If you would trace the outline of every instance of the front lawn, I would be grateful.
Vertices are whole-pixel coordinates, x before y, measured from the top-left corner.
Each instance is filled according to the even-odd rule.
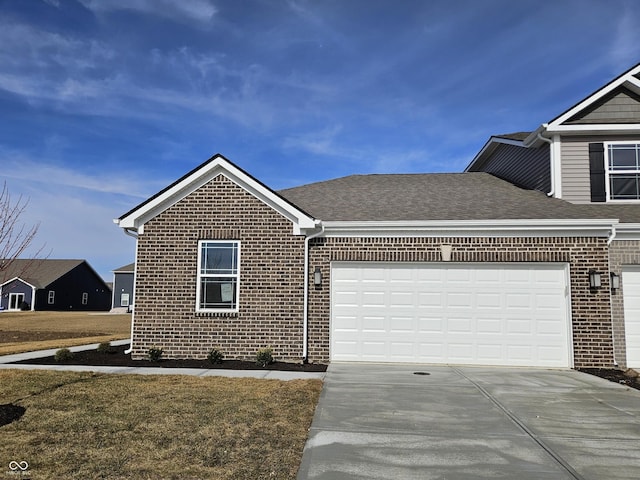
[[[0,355],[10,354],[43,349],[50,349],[129,338],[131,326],[131,314],[114,314],[91,312],[31,312],[0,312]]]
[[[7,465],[28,465],[28,478],[41,479],[65,478],[74,479],[100,478],[113,479],[294,479],[322,384],[319,380],[284,381],[214,377],[115,375],[67,372],[0,370],[0,405],[13,404],[26,409],[21,419],[0,427],[0,479],[8,472]]]

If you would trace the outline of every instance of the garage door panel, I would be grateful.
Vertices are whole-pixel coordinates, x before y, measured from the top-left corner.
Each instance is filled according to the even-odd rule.
[[[389,295],[389,307],[404,307],[414,309],[416,302],[414,293],[410,292],[391,292]]]
[[[394,316],[389,318],[389,331],[393,334],[404,334],[412,336],[416,330],[416,325],[415,327],[416,319],[413,317],[400,317]]]
[[[446,296],[445,302],[445,306],[449,308],[456,308],[469,309],[473,308],[473,295],[469,293],[459,292],[448,292]]]
[[[624,311],[625,337],[625,341],[627,361],[627,367],[632,368],[640,368],[640,267],[636,266],[624,266],[622,272],[622,280]]]
[[[464,265],[339,263],[332,266],[332,278],[343,279],[332,283],[332,360],[343,361],[355,360],[364,361],[452,363],[502,365],[553,366],[570,366],[570,339],[566,290],[566,270],[564,265],[501,264]],[[350,278],[376,280],[376,285],[369,282],[343,282]],[[354,325],[359,330],[360,338],[352,338]],[[348,335],[348,343],[342,343],[342,335]],[[350,304],[355,295],[359,305]],[[339,351],[334,344],[341,344]]]
[[[386,304],[385,296],[385,292],[366,291],[361,293],[361,305],[365,307],[384,307]]]

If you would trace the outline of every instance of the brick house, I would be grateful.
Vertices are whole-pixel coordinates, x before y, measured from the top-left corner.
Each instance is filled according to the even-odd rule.
[[[553,119],[530,132],[521,132],[491,137],[465,170],[467,172],[486,172],[524,188],[538,190],[552,197],[591,209],[592,215],[620,220],[613,228],[608,250],[608,268],[603,270],[607,278],[616,281],[611,291],[611,320],[614,350],[614,364],[630,367],[640,368],[640,63],[620,75]]]
[[[554,366],[610,366],[614,362],[607,243],[618,220],[594,215],[590,209],[519,187],[486,173],[391,175],[357,175],[276,192],[218,154],[115,221],[137,238],[136,277],[132,347],[134,357],[141,358],[152,345],[163,346],[168,357],[204,357],[213,346],[221,349],[227,357],[253,358],[260,347],[271,346],[278,360],[318,362],[341,361],[410,362]],[[600,272],[598,288],[589,284],[592,272]]]
[[[638,64],[535,131],[492,136],[464,172],[456,174],[356,175],[276,192],[218,154],[118,219],[115,223],[137,238],[136,295],[132,344],[133,357],[143,357],[150,346],[163,346],[168,357],[204,357],[213,346],[222,349],[227,357],[254,358],[257,349],[271,345],[278,360],[319,362],[352,361],[567,367],[640,367],[640,68]]]

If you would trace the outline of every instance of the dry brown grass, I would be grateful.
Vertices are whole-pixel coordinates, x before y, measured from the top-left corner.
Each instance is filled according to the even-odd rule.
[[[44,349],[59,348],[82,344],[97,343],[127,338],[130,336],[131,314],[109,314],[89,312],[1,312],[0,317],[0,355]]]
[[[0,478],[9,461],[28,462],[30,479],[81,479],[94,478],[117,479],[295,479],[308,431],[322,383],[317,380],[284,381],[211,377],[116,375],[64,372],[4,370],[0,372],[0,404],[13,403],[26,407],[25,415],[19,420],[0,428]]]

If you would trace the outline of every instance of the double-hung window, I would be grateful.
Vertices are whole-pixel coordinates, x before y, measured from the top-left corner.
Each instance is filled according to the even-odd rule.
[[[640,200],[640,143],[617,142],[606,143],[605,154],[605,159],[607,180],[606,184],[608,200]]]
[[[199,240],[197,287],[197,311],[238,311],[238,303],[240,276],[239,266],[240,262],[240,241],[235,241]]]

